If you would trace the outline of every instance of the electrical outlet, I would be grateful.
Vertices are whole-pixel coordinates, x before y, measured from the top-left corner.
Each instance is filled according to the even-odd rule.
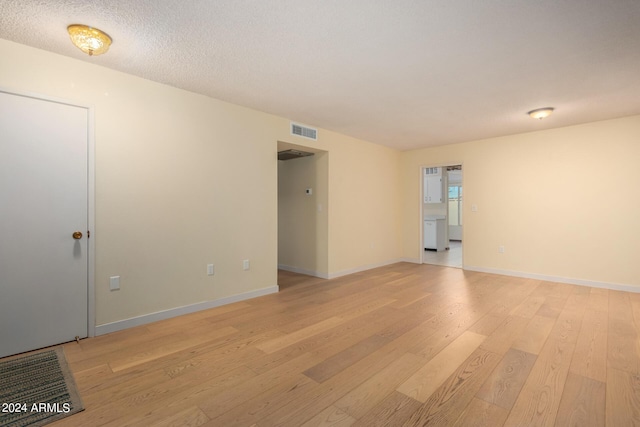
[[[208,264],[207,267],[207,274],[208,276],[212,276],[216,273],[215,272],[214,264]]]
[[[498,253],[502,254],[505,253],[505,247],[501,245],[498,248]]]
[[[473,212],[477,212],[478,210],[478,206],[476,204],[472,204],[471,207],[471,211]]]
[[[243,260],[243,270],[245,270],[245,271],[250,269],[250,262],[247,258],[246,260]]]
[[[110,291],[120,290],[120,276],[113,276],[111,277],[110,278]]]

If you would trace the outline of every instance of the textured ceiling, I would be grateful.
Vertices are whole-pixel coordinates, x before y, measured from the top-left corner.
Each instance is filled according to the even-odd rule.
[[[640,0],[392,0],[236,0],[232,1],[124,0],[99,1],[75,0],[0,0],[0,38],[11,40],[259,110],[403,150],[570,125],[640,113]],[[71,23],[85,23],[109,33],[115,42],[106,55],[90,58],[71,45],[65,29]],[[525,115],[529,110],[546,106],[556,107],[554,115],[540,122]]]

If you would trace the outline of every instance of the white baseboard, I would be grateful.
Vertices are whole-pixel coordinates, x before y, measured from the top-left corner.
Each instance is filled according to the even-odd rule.
[[[530,273],[515,271],[486,268],[465,265],[463,268],[465,270],[488,273],[502,275],[540,280],[584,286],[637,293],[640,293],[640,286],[593,281],[580,279],[576,279],[545,275]]]
[[[333,273],[327,274],[318,272],[280,264],[278,265],[278,269],[325,279],[331,279],[340,277],[388,265],[400,262],[420,263],[420,259],[410,258],[400,258],[386,261],[379,263],[366,265]]]
[[[147,314],[131,318],[96,326],[95,329],[95,335],[97,336],[141,325],[179,316],[224,305],[278,292],[279,290],[278,286],[273,286],[214,300],[202,302]]]
[[[328,279],[328,275],[326,273],[322,273],[315,271],[308,270],[296,267],[285,265],[279,264],[278,269],[282,270],[310,276],[326,279]]]
[[[421,260],[418,258],[413,258],[406,257],[398,259],[398,262],[404,262],[417,264],[421,264]]]
[[[400,262],[402,262],[406,259],[400,258],[395,259],[373,264],[366,265],[350,269],[344,270],[334,273],[330,273],[328,278],[331,279],[348,275],[368,270],[375,268],[381,267]]]

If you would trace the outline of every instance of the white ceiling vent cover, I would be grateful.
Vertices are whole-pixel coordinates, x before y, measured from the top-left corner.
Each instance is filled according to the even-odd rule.
[[[291,122],[291,134],[301,136],[313,140],[317,140],[317,129],[311,128],[297,124]]]

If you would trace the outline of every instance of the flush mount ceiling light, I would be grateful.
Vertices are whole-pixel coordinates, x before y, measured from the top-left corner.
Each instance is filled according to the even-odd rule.
[[[530,111],[527,114],[533,118],[541,120],[549,116],[554,110],[554,108],[548,107],[544,107],[546,108],[541,108]]]
[[[74,45],[76,45],[81,50],[91,56],[103,54],[109,49],[112,39],[105,33],[98,29],[87,26],[85,25],[75,24],[68,26],[67,30]]]

